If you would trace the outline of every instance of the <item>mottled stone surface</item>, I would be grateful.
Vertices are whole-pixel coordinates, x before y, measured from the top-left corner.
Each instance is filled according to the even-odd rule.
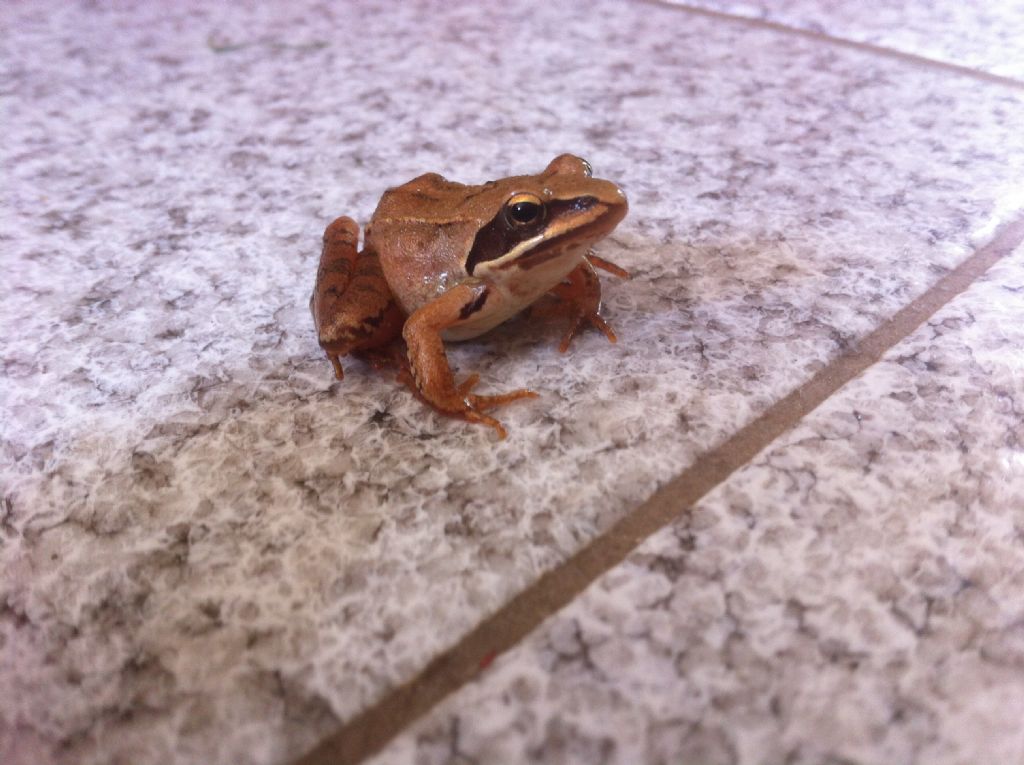
[[[373,762],[384,763],[749,763],[816,762],[958,764],[1024,762],[1024,523],[1024,247],[803,421],[671,526],[656,534],[485,673],[400,737]]]
[[[841,3],[822,0],[779,0],[753,2],[749,0],[686,0],[676,5],[696,7],[779,23],[808,31],[819,32],[843,39],[870,44],[1024,81],[1024,3],[1019,0],[1003,0],[999,2],[940,0],[874,0],[869,3]]]
[[[0,754],[13,763],[281,763],[416,670],[541,572],[562,559],[938,278],[1013,209],[1024,163],[1023,106],[1013,91],[814,42],[630,3],[517,5],[503,9],[418,3],[328,6],[307,2],[234,6],[37,3],[3,5],[3,250],[9,287],[0,306],[2,455],[0,526]],[[337,384],[315,343],[307,305],[323,226],[340,212],[365,220],[383,187],[432,169],[469,182],[540,168],[565,149],[581,154],[630,193],[632,214],[599,252],[635,272],[632,282],[607,284],[607,314],[622,340],[616,347],[590,332],[563,358],[554,349],[561,328],[518,322],[451,353],[460,372],[481,371],[484,391],[530,385],[543,397],[502,411],[510,439],[433,415],[390,379],[355,363]]]

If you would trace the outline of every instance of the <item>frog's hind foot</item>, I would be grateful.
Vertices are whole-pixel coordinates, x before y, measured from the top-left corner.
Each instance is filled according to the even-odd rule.
[[[339,356],[329,351],[325,351],[327,357],[333,367],[336,379],[340,381],[344,379],[344,372],[340,362]]]
[[[398,306],[384,277],[376,252],[366,249],[358,253],[358,226],[350,217],[340,217],[328,226],[323,236],[323,247],[314,292],[310,303],[319,342],[331,364],[338,381],[345,377],[339,358],[351,354],[367,358],[378,369],[386,346],[399,336],[405,316]]]

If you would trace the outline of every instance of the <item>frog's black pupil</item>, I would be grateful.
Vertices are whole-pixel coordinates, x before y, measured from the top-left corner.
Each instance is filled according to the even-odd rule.
[[[534,222],[540,213],[540,205],[530,202],[517,202],[510,206],[510,215],[513,221],[523,224]]]

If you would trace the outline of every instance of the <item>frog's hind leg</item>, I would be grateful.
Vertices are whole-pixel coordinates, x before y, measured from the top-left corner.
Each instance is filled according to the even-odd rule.
[[[310,304],[320,344],[333,366],[337,379],[344,379],[339,357],[354,353],[376,359],[380,356],[378,351],[400,335],[405,316],[398,306],[384,277],[376,253],[370,250],[357,251],[358,225],[349,217],[340,217],[327,227],[314,291]]]
[[[539,312],[548,315],[563,315],[569,317],[570,323],[559,345],[560,352],[566,352],[573,338],[587,323],[599,329],[614,344],[617,340],[615,333],[600,314],[601,302],[601,285],[595,266],[614,274],[622,278],[628,278],[629,274],[623,269],[588,252],[584,261],[548,293],[559,301],[553,305],[547,304],[539,308]]]

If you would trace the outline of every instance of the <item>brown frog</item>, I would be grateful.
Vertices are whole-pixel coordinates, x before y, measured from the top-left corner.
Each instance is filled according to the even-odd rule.
[[[499,422],[485,412],[536,393],[523,389],[497,395],[482,395],[471,392],[480,378],[475,374],[456,385],[443,343],[477,337],[548,295],[558,299],[559,311],[571,319],[559,349],[564,352],[579,329],[588,324],[597,327],[614,343],[615,335],[600,314],[601,290],[595,266],[625,279],[626,271],[594,255],[589,247],[612,231],[628,212],[625,194],[613,182],[593,178],[589,163],[566,153],[555,158],[541,174],[511,177],[474,186],[449,181],[435,173],[426,174],[385,192],[366,229],[363,249],[358,251],[358,225],[349,217],[340,217],[327,227],[311,307],[320,343],[340,380],[344,377],[339,357],[352,354],[378,361],[384,348],[401,334],[407,346],[407,367],[400,377],[428,404],[442,413],[491,426],[503,439],[507,433]]]

